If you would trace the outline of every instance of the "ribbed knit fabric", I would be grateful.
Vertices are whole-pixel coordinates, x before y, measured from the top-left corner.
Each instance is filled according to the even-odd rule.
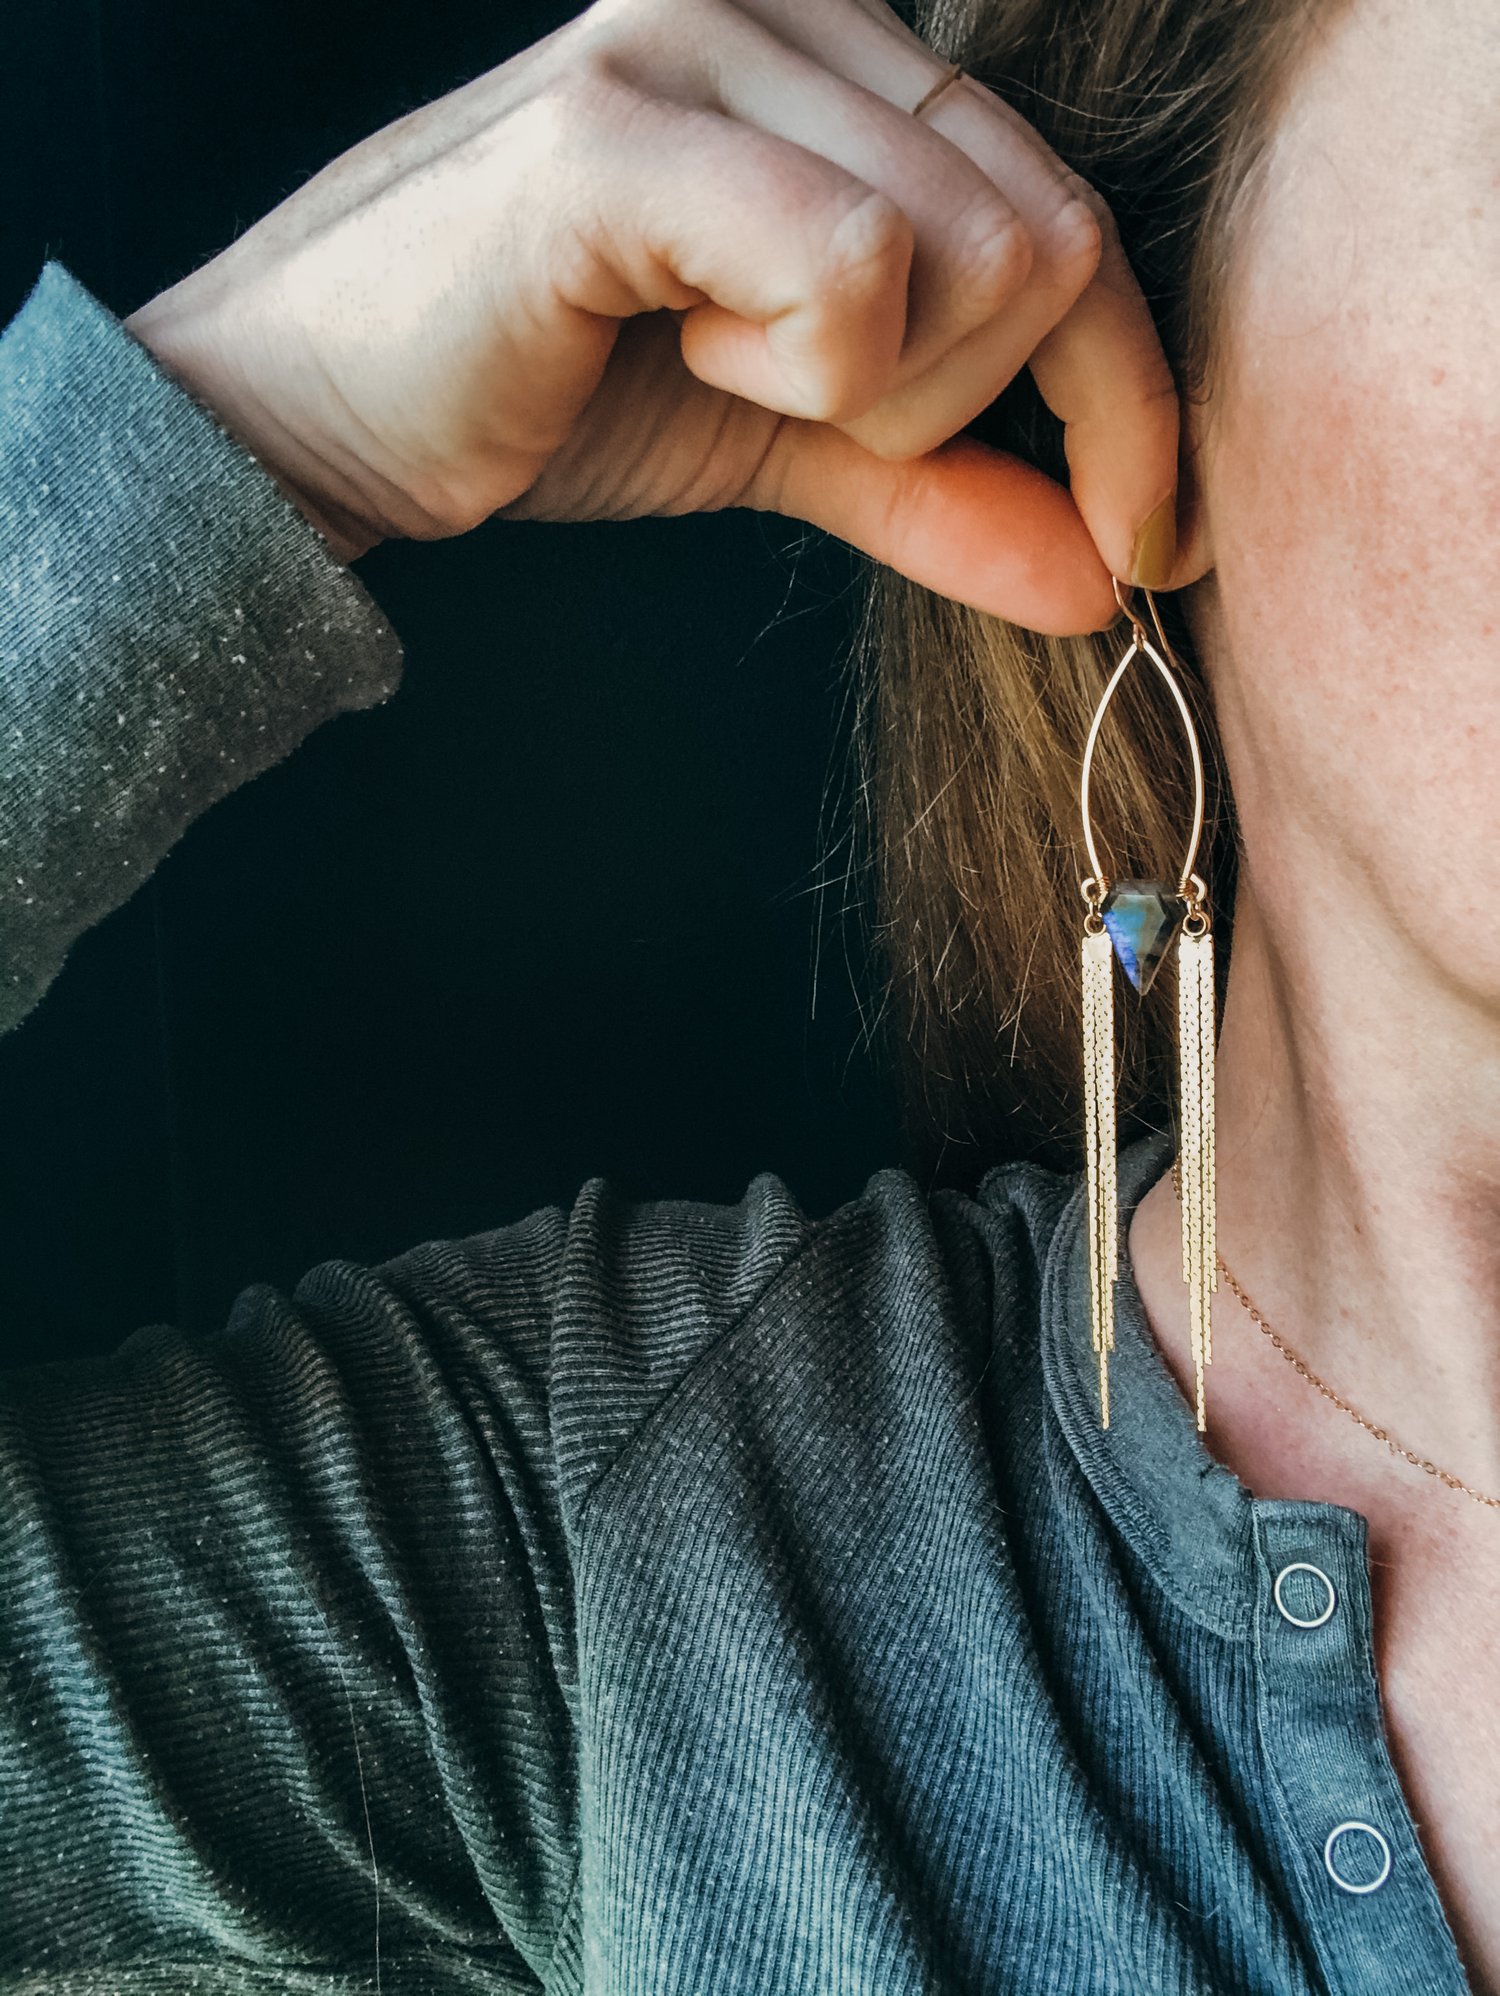
[[[143,1329],[109,1358],[0,1379],[0,1990],[84,1996],[530,1992],[564,1996],[1459,1996],[1467,1984],[1386,1745],[1373,1662],[1365,1519],[1333,1504],[1255,1499],[1207,1450],[1124,1280],[1108,1432],[1096,1423],[1080,1188],[1032,1168],[928,1199],[897,1169],[815,1221],[771,1173],[731,1205],[625,1200],[596,1177],[563,1207],[369,1268],[331,1262],[287,1294],[252,1286],[215,1338]],[[0,453],[0,575],[56,573],[95,448],[137,469],[94,513],[89,577],[51,582],[53,607],[8,695],[32,739],[31,792],[46,823],[92,809],[140,878],[165,842],[162,792],[203,805],[233,677],[208,646],[167,711],[126,650],[172,658],[239,601],[270,740],[285,748],[306,724],[289,630],[299,587],[316,599],[322,700],[355,706],[389,677],[389,642],[353,579],[336,573],[256,467],[234,469],[215,542],[237,583],[203,557],[161,612],[138,574],[129,629],[100,577],[151,558],[151,529],[181,494],[211,487],[226,440],[139,368],[101,308],[58,272],[6,337],[65,379],[71,326],[94,357],[68,392],[96,396],[94,431],[28,405],[12,358],[7,422],[29,424],[30,457],[56,467],[52,511],[15,492],[33,473]],[[124,740],[166,736],[158,787],[103,768],[86,699],[52,697],[46,644],[78,684],[95,669],[125,702]],[[19,989],[36,989],[107,890],[80,841],[71,885],[42,887],[37,915],[4,911],[36,945]],[[1161,1144],[1121,1160],[1127,1211],[1167,1164]],[[132,380],[137,398],[116,410],[98,384]]]

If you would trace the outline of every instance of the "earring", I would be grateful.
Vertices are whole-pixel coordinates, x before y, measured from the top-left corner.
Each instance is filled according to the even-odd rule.
[[[1131,625],[1131,641],[1104,689],[1088,735],[1080,780],[1083,836],[1091,872],[1079,889],[1086,906],[1081,947],[1082,1001],[1092,1343],[1098,1357],[1101,1426],[1109,1427],[1108,1357],[1114,1346],[1114,1288],[1119,1262],[1113,985],[1113,960],[1117,958],[1138,995],[1144,996],[1176,940],[1178,973],[1179,1149],[1183,1279],[1188,1286],[1197,1429],[1206,1430],[1204,1368],[1212,1361],[1210,1299],[1217,1286],[1214,1136],[1215,995],[1213,945],[1205,881],[1193,871],[1204,825],[1204,772],[1196,729],[1176,673],[1182,671],[1166,639],[1153,595],[1143,590],[1155,629],[1155,644],[1116,578],[1114,596]],[[1091,770],[1103,720],[1127,670],[1140,657],[1154,666],[1169,690],[1187,736],[1194,780],[1193,823],[1175,889],[1160,881],[1108,878],[1095,842],[1090,807]]]

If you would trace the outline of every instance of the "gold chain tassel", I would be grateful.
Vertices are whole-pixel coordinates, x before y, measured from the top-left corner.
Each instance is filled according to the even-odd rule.
[[[1203,1135],[1203,1262],[1208,1276],[1203,1315],[1203,1335],[1205,1364],[1212,1362],[1212,1320],[1207,1298],[1219,1288],[1219,1268],[1216,1229],[1215,1064],[1216,1060],[1215,973],[1212,933],[1206,930],[1200,941],[1199,986],[1201,1020],[1200,1039],[1203,1066],[1201,1088]]]
[[[1114,1349],[1114,1286],[1118,1265],[1118,1210],[1116,1172],[1115,1044],[1113,1009],[1113,952],[1109,936],[1102,928],[1083,933],[1081,950],[1092,1343],[1098,1356],[1101,1425],[1109,1426],[1108,1354]]]
[[[1216,1198],[1214,1143],[1215,992],[1213,942],[1203,915],[1201,932],[1183,931],[1178,946],[1179,1093],[1181,1128],[1179,1163],[1183,1278],[1189,1290],[1191,1348],[1194,1367],[1197,1429],[1206,1431],[1204,1369],[1212,1360],[1211,1298],[1218,1285],[1215,1214]]]

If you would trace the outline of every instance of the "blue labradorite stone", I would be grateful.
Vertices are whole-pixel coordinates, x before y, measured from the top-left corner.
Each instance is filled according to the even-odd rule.
[[[1116,884],[1105,896],[1099,910],[1118,959],[1134,987],[1143,995],[1150,987],[1188,911],[1184,899],[1159,882],[1125,880]]]

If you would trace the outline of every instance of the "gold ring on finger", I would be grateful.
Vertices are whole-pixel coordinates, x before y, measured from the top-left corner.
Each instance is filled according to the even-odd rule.
[[[954,64],[928,89],[912,110],[911,115],[919,119],[964,73],[962,65]]]

